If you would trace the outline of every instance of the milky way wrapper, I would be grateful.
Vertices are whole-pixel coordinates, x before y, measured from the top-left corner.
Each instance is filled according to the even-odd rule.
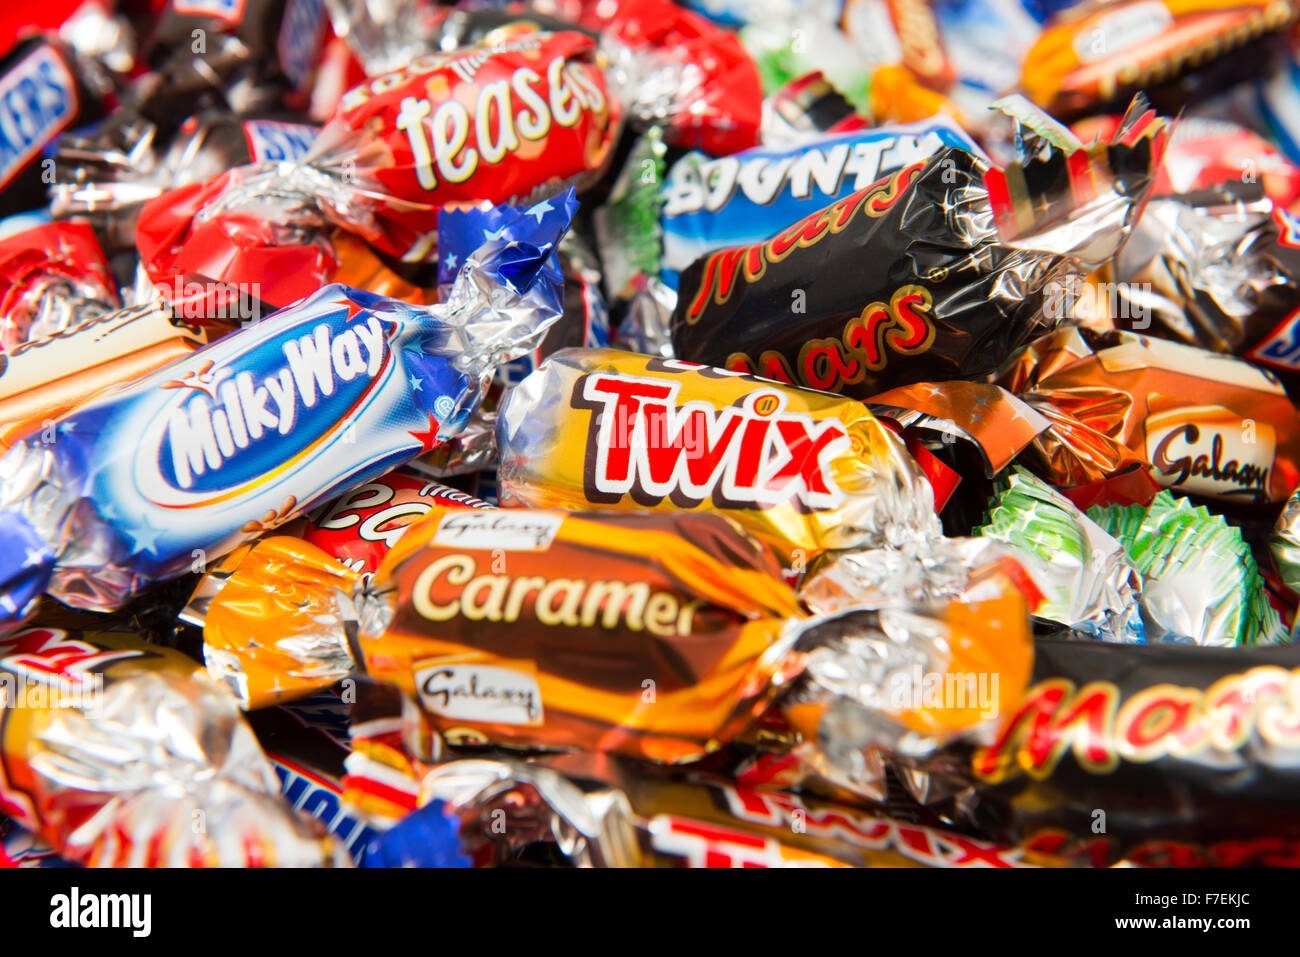
[[[949,754],[940,773],[910,778],[918,797],[927,800],[927,789],[964,764],[967,788],[961,801],[986,839],[1029,844],[1105,864],[1124,857],[1137,864],[1197,866],[1300,865],[1300,825],[1294,813],[1294,795],[1300,779],[1300,650],[1293,646],[1245,649],[1113,645],[1094,641],[1037,640],[1033,682],[1018,709],[1007,713],[997,734],[984,747]]]
[[[510,393],[498,416],[499,473],[503,503],[539,507],[713,511],[724,514],[774,549],[785,563],[805,564],[826,550],[879,547],[922,532],[938,532],[931,489],[895,434],[858,402],[713,368],[608,349],[568,349],[555,353]]]
[[[0,457],[0,539],[0,632],[24,619],[47,588],[67,605],[104,611],[120,608],[145,585],[179,577],[240,544],[410,460],[460,432],[489,388],[496,365],[529,350],[560,314],[563,279],[549,263],[577,203],[569,196],[525,219],[532,233],[509,232],[478,249],[465,263],[446,302],[423,308],[333,284],[130,384],[100,393],[38,434],[27,434]]]
[[[294,539],[270,538],[233,555],[215,574],[224,579],[207,606],[204,637],[208,670],[248,707],[299,696],[357,671],[397,686],[418,701],[437,729],[451,737],[525,748],[613,751],[671,763],[697,758],[737,734],[769,699],[785,661],[782,628],[800,609],[770,553],[730,522],[717,515],[450,509],[438,506],[404,533],[369,583],[318,549]]]
[[[1133,457],[1148,464],[1151,477],[1162,487],[1231,502],[1266,503],[1283,501],[1300,482],[1300,417],[1274,374],[1230,356],[1128,332],[1097,333],[1070,327],[1039,339],[1015,357],[1000,373],[998,382],[1051,419],[1051,426],[1033,440],[1034,467],[1061,488],[1082,486],[1112,478]]]
[[[982,378],[1016,349],[1053,328],[1065,314],[1061,301],[1086,272],[1115,254],[1146,199],[1166,138],[1165,122],[1136,102],[1115,140],[1086,147],[1022,100],[1003,104],[1045,147],[1007,168],[992,167],[983,157],[951,145],[780,229],[766,240],[707,253],[682,272],[671,327],[673,347],[680,358],[863,399],[914,382]]]
[[[200,664],[174,651],[123,634],[73,633],[55,627],[35,626],[0,639],[0,811],[53,846],[66,859],[93,866],[205,867],[210,866],[347,866],[346,851],[311,820],[297,816],[281,798],[277,776],[231,699],[203,675]]]

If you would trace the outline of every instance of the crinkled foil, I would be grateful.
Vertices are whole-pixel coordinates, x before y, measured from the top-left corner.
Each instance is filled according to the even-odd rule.
[[[1287,642],[1287,633],[1268,599],[1261,574],[1240,531],[1222,518],[1187,500],[1162,491],[1149,506],[1092,507],[1087,515],[1120,540],[1143,578],[1142,604],[1148,640],[1225,647]]]
[[[317,822],[295,814],[281,799],[278,777],[230,699],[204,681],[163,673],[146,673],[109,684],[93,709],[54,708],[28,747],[29,763],[42,807],[96,809],[69,833],[61,854],[92,865],[125,866],[247,866],[254,852],[272,867],[349,866],[346,848],[327,837]],[[141,835],[151,835],[150,841],[134,840]]]
[[[1285,585],[1293,591],[1300,592],[1300,491],[1292,494],[1278,518],[1269,545],[1279,576]]]
[[[431,770],[421,781],[420,805],[441,798],[463,821],[461,836],[470,854],[489,844],[506,853],[540,841],[555,844],[569,861],[579,867],[637,867],[640,858],[633,812],[624,793],[614,788],[586,792],[555,771],[514,761],[462,760],[442,765]]]
[[[1141,578],[1121,544],[1049,485],[1018,466],[1003,480],[982,526],[974,531],[978,535],[996,539],[1026,553],[1035,566],[1035,577],[1045,593],[1045,600],[1035,612],[1037,617],[1069,626],[1081,634],[1107,641],[1138,642],[1145,640],[1141,611]]]
[[[1270,215],[1274,205],[1263,193],[1234,187],[1185,196],[1153,199],[1114,265],[1116,300],[1111,319],[1120,328],[1146,329],[1153,323],[1169,337],[1218,352],[1237,352],[1269,332],[1296,303],[1295,280],[1285,249],[1277,246],[1278,227]]]

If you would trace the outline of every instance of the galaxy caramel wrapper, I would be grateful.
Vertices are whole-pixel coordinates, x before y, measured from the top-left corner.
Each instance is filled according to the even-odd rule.
[[[1149,192],[1166,136],[1165,124],[1138,100],[1112,142],[1086,146],[1027,103],[1014,99],[1001,104],[1044,149],[1002,169],[966,150],[948,147],[781,229],[765,241],[709,253],[682,273],[670,334],[677,357],[860,398],[917,382],[982,378],[1023,344],[1055,327],[1065,314],[1062,301],[1086,271],[1109,258],[1122,245]]]
[[[971,816],[986,839],[1018,842],[1104,865],[1123,859],[1139,864],[1185,866],[1300,865],[1300,832],[1292,807],[1300,763],[1300,649],[1290,646],[1231,649],[1179,646],[1122,646],[1076,639],[1038,639],[1033,682],[1019,708],[1006,714],[998,734],[989,744],[966,752]],[[915,781],[924,800],[926,784],[923,775]]]
[[[401,537],[370,582],[312,545],[284,537],[267,539],[231,556],[218,570],[203,622],[207,671],[248,707],[299,697],[358,671],[407,692],[445,735],[526,749],[612,751],[669,763],[697,758],[737,734],[768,701],[786,665],[782,628],[800,609],[771,554],[724,517],[706,514],[584,513],[526,510],[482,510],[436,507]]]
[[[556,508],[715,512],[728,516],[773,549],[787,566],[799,571],[823,552],[846,548],[879,547],[915,535],[938,534],[933,492],[899,438],[859,402],[715,368],[610,349],[566,349],[554,354],[510,393],[498,416],[499,474],[503,503]]]
[[[1300,417],[1274,374],[1240,359],[1126,331],[1102,333],[1071,327],[1043,337],[1015,356],[1000,373],[997,381],[1051,420],[1051,426],[1032,441],[1030,456],[1035,468],[1057,485],[1069,488],[1110,479],[1134,457],[1149,466],[1149,474],[1158,485],[1195,496],[1249,504],[1281,502],[1300,484]]]

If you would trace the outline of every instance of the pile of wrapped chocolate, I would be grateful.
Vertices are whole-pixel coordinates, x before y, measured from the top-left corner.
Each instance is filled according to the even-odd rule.
[[[302,867],[1154,867],[1300,864],[1300,494],[1300,8],[1287,0],[462,0],[48,0],[0,10],[0,867]]]

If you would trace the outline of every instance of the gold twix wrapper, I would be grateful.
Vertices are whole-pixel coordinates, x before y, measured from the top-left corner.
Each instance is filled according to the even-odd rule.
[[[503,503],[547,507],[711,511],[726,515],[775,550],[782,560],[799,568],[827,550],[882,547],[919,532],[939,533],[932,490],[899,439],[858,401],[701,365],[607,349],[568,349],[555,353],[511,392],[498,415],[499,474]]]

